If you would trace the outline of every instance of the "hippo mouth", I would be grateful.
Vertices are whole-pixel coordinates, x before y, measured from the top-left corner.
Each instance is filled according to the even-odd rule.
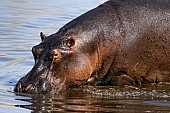
[[[49,74],[48,74],[50,71],[46,69],[41,70],[40,72],[36,73],[37,74],[32,73],[32,70],[25,76],[20,79],[16,85],[14,91],[21,93],[38,93],[42,92],[40,93],[45,92],[43,93],[47,92],[47,89],[52,89],[49,87],[51,87],[49,83],[47,78],[44,76],[49,76]],[[36,77],[35,79],[35,76],[38,76],[41,75],[40,77]]]

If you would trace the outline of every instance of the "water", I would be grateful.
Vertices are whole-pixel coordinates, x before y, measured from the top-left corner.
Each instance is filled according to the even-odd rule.
[[[0,0],[0,113],[31,113],[64,112],[104,112],[127,113],[140,113],[147,112],[165,113],[170,112],[170,84],[166,84],[154,85],[138,87],[122,87],[124,88],[116,87],[98,87],[86,86],[75,89],[68,90],[66,93],[55,95],[34,95],[22,94],[18,95],[13,92],[13,89],[17,81],[29,71],[32,67],[34,63],[31,51],[32,46],[38,44],[40,41],[39,33],[43,32],[48,35],[57,32],[59,28],[74,18],[95,7],[107,0],[85,0],[81,1],[75,0],[64,1],[58,0],[42,0],[44,1],[36,0]]]

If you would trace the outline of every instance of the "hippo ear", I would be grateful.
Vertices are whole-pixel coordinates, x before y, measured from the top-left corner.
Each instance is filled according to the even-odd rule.
[[[40,36],[42,41],[45,40],[43,39],[47,37],[41,32],[40,31]]]

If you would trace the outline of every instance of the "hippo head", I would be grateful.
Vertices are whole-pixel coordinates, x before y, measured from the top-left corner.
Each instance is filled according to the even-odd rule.
[[[68,32],[70,33],[62,34],[54,34],[50,36],[44,36],[41,32],[41,36],[42,42],[38,45],[37,45],[32,48],[32,52],[35,60],[35,64],[31,71],[25,76],[20,79],[15,88],[15,91],[19,92],[34,93],[44,93],[52,91],[53,92],[60,92],[64,91],[70,87],[77,86],[86,83],[86,82],[92,73],[92,67],[91,63],[92,63],[89,58],[87,58],[88,54],[80,54],[84,51],[81,51],[79,46],[81,46],[77,44],[78,39],[78,35],[74,32]],[[92,50],[95,48],[91,48]]]

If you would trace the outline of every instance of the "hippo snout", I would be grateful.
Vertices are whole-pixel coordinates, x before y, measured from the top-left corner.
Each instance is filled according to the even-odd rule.
[[[49,91],[50,87],[50,86],[47,80],[42,78],[38,80],[38,81],[33,83],[29,83],[25,82],[24,78],[25,79],[24,77],[20,79],[16,85],[14,91],[21,93],[41,93],[45,92],[43,93],[47,92],[47,88]]]
[[[21,92],[25,93],[26,92],[30,92],[31,88],[33,91],[34,87],[33,89],[33,84],[24,85],[22,81],[19,81],[16,86],[15,89],[16,92]]]

